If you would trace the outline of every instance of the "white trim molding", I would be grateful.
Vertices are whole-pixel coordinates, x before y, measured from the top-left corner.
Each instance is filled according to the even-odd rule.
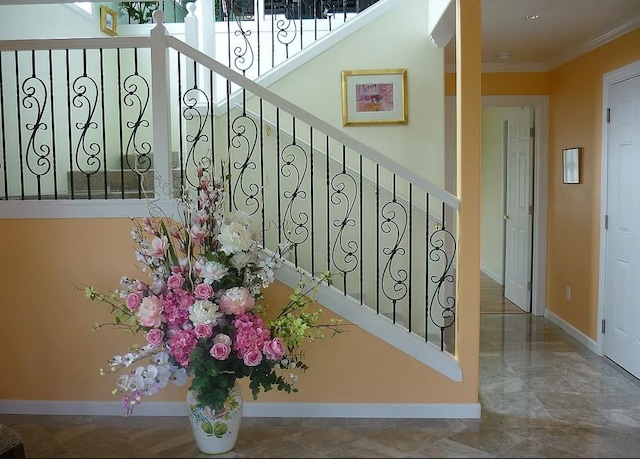
[[[481,407],[479,403],[455,404],[427,403],[269,403],[245,402],[243,408],[243,417],[310,418],[411,418],[420,419],[438,418],[461,419],[465,418],[476,419],[481,417]],[[4,414],[40,415],[120,416],[124,414],[121,402],[72,401],[1,400],[0,405],[0,412]],[[187,416],[186,402],[145,402],[136,408],[134,416]]]
[[[590,338],[579,330],[549,310],[547,309],[544,314],[545,318],[552,322],[578,341],[581,344],[596,354],[601,355],[600,347],[597,342]]]

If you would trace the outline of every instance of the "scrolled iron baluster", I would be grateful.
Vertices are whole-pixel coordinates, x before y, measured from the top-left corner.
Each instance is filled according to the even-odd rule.
[[[233,135],[230,141],[230,148],[237,151],[242,151],[243,158],[239,161],[233,161],[233,168],[239,172],[236,179],[231,196],[231,201],[234,209],[240,209],[239,203],[242,195],[242,199],[244,199],[244,209],[249,215],[253,215],[260,210],[259,194],[260,188],[251,177],[248,176],[248,171],[257,170],[257,164],[251,159],[256,148],[258,133],[258,127],[254,120],[249,117],[241,114],[232,121],[231,128]]]
[[[454,277],[451,270],[456,251],[456,243],[454,235],[443,227],[437,226],[435,230],[428,239],[432,248],[429,253],[430,260],[443,265],[443,269],[441,274],[431,276],[431,280],[436,286],[435,290],[431,298],[429,306],[429,315],[431,322],[437,326],[441,332],[441,349],[443,349],[444,330],[452,326],[455,322],[455,310],[456,302],[455,297],[448,295],[444,290],[445,283],[454,284]],[[434,317],[434,305],[437,304],[441,309],[440,320]],[[452,247],[452,252],[449,256],[445,248],[448,239]]]
[[[198,184],[196,178],[198,169],[211,172],[212,167],[211,160],[206,156],[199,158],[196,157],[196,152],[198,145],[209,141],[209,136],[204,131],[208,120],[210,116],[208,98],[205,92],[197,88],[191,88],[184,92],[182,100],[184,107],[182,111],[182,116],[185,121],[191,121],[196,120],[196,124],[195,133],[186,133],[185,140],[189,145],[184,167],[184,171],[187,181],[192,187],[197,188]],[[204,115],[197,106],[207,107]],[[207,101],[207,103],[200,104],[200,101]],[[190,170],[193,166],[193,171]]]
[[[406,232],[408,221],[407,211],[401,204],[396,201],[392,201],[385,204],[381,210],[381,214],[383,221],[380,228],[383,233],[390,234],[395,238],[394,244],[390,247],[386,247],[382,248],[382,254],[389,256],[382,271],[381,281],[381,285],[383,293],[389,300],[397,302],[405,297],[409,291],[406,282],[408,278],[408,274],[407,269],[401,268],[394,268],[400,257],[404,256],[406,252],[405,248],[400,246]],[[393,291],[388,291],[387,285],[391,285]]]
[[[102,149],[101,145],[96,142],[92,142],[88,143],[87,135],[90,129],[98,129],[98,124],[93,120],[98,99],[98,87],[95,81],[90,77],[83,75],[75,79],[72,84],[72,89],[74,93],[72,100],[73,107],[85,110],[85,117],[84,121],[76,122],[75,126],[81,133],[75,148],[75,161],[79,170],[88,176],[96,174],[102,168],[102,162],[100,156]]]
[[[359,247],[357,242],[353,240],[346,241],[345,229],[350,226],[355,227],[356,223],[354,219],[350,217],[356,202],[357,196],[357,181],[350,175],[344,172],[334,176],[331,181],[331,189],[333,190],[330,199],[331,203],[337,206],[344,205],[343,218],[340,220],[334,218],[333,223],[334,227],[339,228],[332,247],[332,261],[337,270],[345,274],[354,271],[358,265],[358,258],[355,254]],[[352,198],[346,193],[347,185],[352,186],[353,194]],[[342,264],[338,265],[338,250],[342,251]]]
[[[278,19],[275,24],[277,30],[275,35],[278,42],[286,46],[284,48],[288,50],[288,46],[295,40],[298,34],[298,28],[295,20],[290,18],[283,18]]]
[[[149,120],[143,118],[147,109],[150,97],[150,90],[149,85],[145,78],[136,73],[128,76],[124,79],[122,87],[124,91],[123,104],[128,107],[132,107],[135,111],[133,115],[134,121],[127,121],[125,125],[131,130],[125,149],[126,157],[125,155],[126,166],[137,173],[142,174],[150,170],[151,166],[151,144],[147,141],[139,141],[138,137],[141,133],[142,129],[151,127]],[[131,163],[130,155],[133,156],[134,164]]]
[[[297,145],[291,144],[283,148],[281,155],[282,164],[280,172],[282,177],[294,177],[288,183],[294,182],[293,191],[287,190],[283,191],[283,196],[288,202],[284,213],[283,220],[284,224],[291,223],[294,227],[288,229],[284,234],[286,239],[291,243],[297,245],[304,243],[309,237],[309,230],[306,226],[310,219],[309,214],[303,211],[295,212],[294,207],[297,201],[306,200],[307,194],[301,187],[307,172],[308,166],[308,158],[304,149]],[[296,164],[297,158],[303,158],[300,162],[304,164]]]
[[[29,136],[26,152],[26,165],[30,172],[36,176],[40,177],[47,174],[51,169],[51,160],[49,157],[51,150],[50,146],[46,143],[36,146],[37,135],[39,131],[44,131],[48,130],[48,125],[42,121],[45,108],[47,104],[47,97],[48,91],[43,81],[34,76],[25,79],[22,84],[22,90],[24,94],[22,102],[23,107],[28,110],[35,109],[35,119],[33,123],[26,123],[25,128],[31,132]],[[35,157],[34,161],[30,160]]]
[[[250,1],[253,7],[253,0],[228,0],[230,7],[228,11],[241,14],[236,14],[236,21],[238,29],[233,33],[237,37],[241,37],[242,41],[242,45],[239,45],[233,48],[234,60],[234,65],[236,69],[244,73],[252,67],[255,60],[254,52],[250,42],[252,31],[243,27],[243,19],[246,7],[247,7]]]

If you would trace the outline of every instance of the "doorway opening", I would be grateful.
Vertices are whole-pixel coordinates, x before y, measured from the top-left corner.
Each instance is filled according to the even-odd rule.
[[[530,107],[534,114],[533,122],[535,126],[533,152],[532,179],[533,206],[532,213],[532,230],[530,310],[533,315],[543,316],[546,308],[546,260],[547,240],[548,152],[549,104],[547,96],[482,96],[482,109],[489,107]],[[455,96],[446,96],[445,101],[445,188],[450,191],[456,189],[456,141],[455,137],[456,103]],[[501,200],[497,207],[502,216]],[[494,250],[489,247],[484,248],[481,242],[481,250]],[[503,225],[501,218],[498,224]]]

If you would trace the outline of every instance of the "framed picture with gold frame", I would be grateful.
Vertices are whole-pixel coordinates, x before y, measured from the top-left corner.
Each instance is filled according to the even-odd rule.
[[[101,6],[100,11],[100,27],[101,31],[109,35],[113,36],[117,35],[117,19],[118,15],[117,12],[105,6]]]
[[[383,69],[381,70],[352,70],[342,71],[342,110],[343,126],[383,124],[408,124],[407,97],[407,69]]]

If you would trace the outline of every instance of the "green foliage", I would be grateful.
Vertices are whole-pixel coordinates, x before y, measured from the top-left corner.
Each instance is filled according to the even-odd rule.
[[[139,2],[122,2],[121,7],[122,11],[127,14],[131,23],[144,24],[152,22],[153,12],[159,8],[159,1],[141,1]]]

